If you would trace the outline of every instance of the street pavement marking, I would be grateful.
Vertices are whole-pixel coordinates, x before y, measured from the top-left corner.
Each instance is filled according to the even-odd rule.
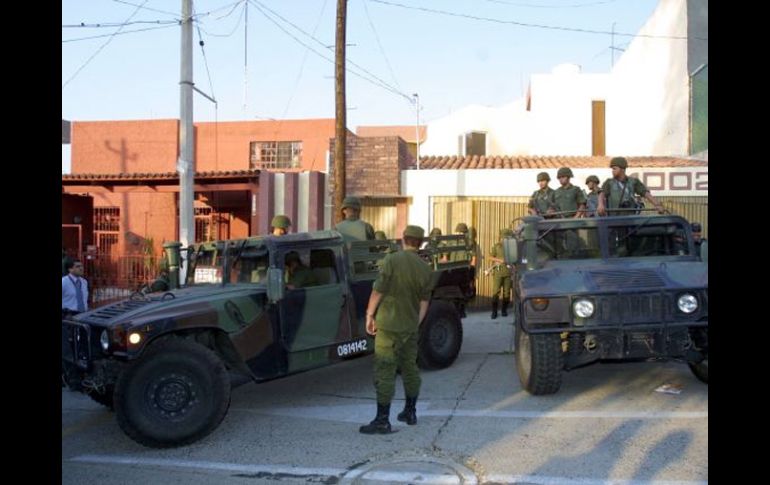
[[[368,480],[395,483],[413,483],[417,481],[424,484],[449,485],[461,482],[460,477],[445,474],[425,473],[419,470],[391,472],[376,470],[349,470],[341,468],[320,468],[230,463],[187,460],[142,458],[122,455],[81,455],[68,460],[72,462],[117,465],[134,465],[194,469],[245,474],[259,474],[288,475],[299,477],[341,477],[343,482],[363,476]],[[605,479],[587,478],[574,478],[550,476],[492,474],[484,477],[486,482],[534,485],[707,485],[708,481],[666,480]]]
[[[424,402],[417,405],[418,416],[427,417],[446,417],[516,419],[631,419],[654,420],[689,419],[708,419],[708,411],[544,411],[517,411],[429,409],[430,403]],[[289,407],[280,408],[274,407],[261,409],[245,408],[231,408],[231,411],[268,415],[317,419],[354,423],[371,420],[372,411],[371,404],[349,404],[335,406]]]

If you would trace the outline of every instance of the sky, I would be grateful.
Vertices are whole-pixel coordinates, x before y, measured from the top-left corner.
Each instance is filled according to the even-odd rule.
[[[470,104],[500,106],[524,96],[530,75],[550,72],[558,63],[580,64],[583,73],[606,73],[632,39],[657,6],[659,0],[347,0],[347,126],[353,131],[360,125],[415,124],[417,115],[412,95],[418,93],[421,122],[439,118]],[[334,117],[334,48],[337,0],[198,0],[194,2],[194,86],[217,100],[216,105],[197,93],[194,97],[194,121],[232,121]],[[62,118],[70,121],[161,119],[179,118],[180,34],[181,0],[62,0]],[[62,147],[62,171],[69,172],[69,147]]]

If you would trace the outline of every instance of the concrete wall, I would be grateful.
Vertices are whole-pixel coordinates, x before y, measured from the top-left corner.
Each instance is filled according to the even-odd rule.
[[[683,40],[636,37],[631,43],[612,71],[612,81],[606,107],[607,119],[607,154],[631,156],[642,155],[668,155],[677,156],[688,155],[689,83],[687,61],[688,42]],[[660,36],[679,36],[684,37],[688,36],[686,10],[687,0],[661,0],[658,6],[639,33]]]

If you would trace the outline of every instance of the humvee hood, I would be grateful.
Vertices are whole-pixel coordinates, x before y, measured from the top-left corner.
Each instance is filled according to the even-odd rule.
[[[540,296],[558,296],[568,294],[600,293],[647,290],[666,290],[690,288],[708,288],[708,265],[698,261],[681,261],[649,262],[625,261],[621,268],[617,261],[588,264],[584,261],[565,262],[556,267],[552,266],[539,270],[529,271],[521,275],[520,286],[521,298]]]

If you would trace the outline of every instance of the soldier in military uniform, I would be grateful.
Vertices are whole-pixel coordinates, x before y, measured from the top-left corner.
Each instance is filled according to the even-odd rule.
[[[496,319],[498,315],[498,307],[500,299],[500,292],[502,289],[502,308],[501,315],[504,317],[508,315],[507,310],[510,301],[509,298],[511,293],[512,285],[511,270],[505,262],[502,242],[502,238],[513,237],[513,231],[507,228],[500,231],[500,241],[493,246],[489,254],[489,259],[493,262],[494,266],[488,270],[493,275],[492,306],[491,318]]]
[[[448,262],[448,253],[438,253],[438,249],[443,246],[445,246],[445,243],[436,241],[434,238],[443,235],[441,229],[436,227],[430,231],[429,235],[429,239],[424,248],[433,251],[434,259],[438,262]]]
[[[636,209],[635,195],[641,196],[647,199],[661,214],[664,212],[661,204],[657,202],[645,185],[637,177],[628,177],[625,172],[628,166],[627,160],[623,157],[613,157],[610,162],[613,178],[605,180],[602,186],[597,209],[597,213],[601,216],[607,215],[608,210],[619,209]],[[621,215],[634,213],[632,211],[617,211],[609,215]]]
[[[540,215],[546,217],[555,211],[554,190],[547,186],[551,178],[547,172],[540,172],[537,176],[537,181],[540,187],[541,188],[532,193],[528,205],[528,210],[530,215]]]
[[[361,203],[360,198],[352,197],[345,197],[341,209],[345,217],[345,219],[336,225],[334,228],[342,234],[345,241],[366,240],[371,240],[375,239],[374,230],[370,224],[360,219]]]
[[[567,167],[561,167],[557,173],[557,178],[559,179],[560,187],[554,191],[554,203],[560,218],[576,218],[583,217],[585,213],[586,197],[581,189],[571,184],[570,180],[573,176],[571,169]]]
[[[359,431],[364,434],[391,433],[389,418],[391,401],[395,393],[396,370],[401,369],[406,401],[403,411],[396,418],[410,425],[416,424],[416,406],[421,384],[417,361],[419,325],[428,311],[431,289],[431,268],[416,254],[424,236],[424,230],[418,226],[408,225],[403,232],[403,250],[388,254],[383,261],[383,267],[374,283],[366,312],[366,330],[368,334],[375,336],[374,377],[377,399],[377,416],[368,425],[360,426]]]
[[[291,221],[289,217],[280,213],[279,215],[274,216],[271,222],[271,230],[272,235],[277,236],[281,236],[287,234],[288,230],[291,225]]]
[[[701,232],[702,234],[702,229],[701,224],[697,222],[693,222],[691,225],[691,230],[694,243],[695,247],[696,255],[700,254],[701,247],[704,242],[706,242],[706,238],[702,238]]]
[[[287,289],[294,289],[317,285],[318,283],[312,270],[303,264],[298,253],[293,250],[285,255],[285,265],[288,276],[287,279]]]
[[[600,194],[598,187],[599,187],[600,181],[596,175],[589,175],[586,180],[586,184],[589,190],[585,195],[586,197],[586,217],[597,217],[596,211],[598,207],[598,201]]]

